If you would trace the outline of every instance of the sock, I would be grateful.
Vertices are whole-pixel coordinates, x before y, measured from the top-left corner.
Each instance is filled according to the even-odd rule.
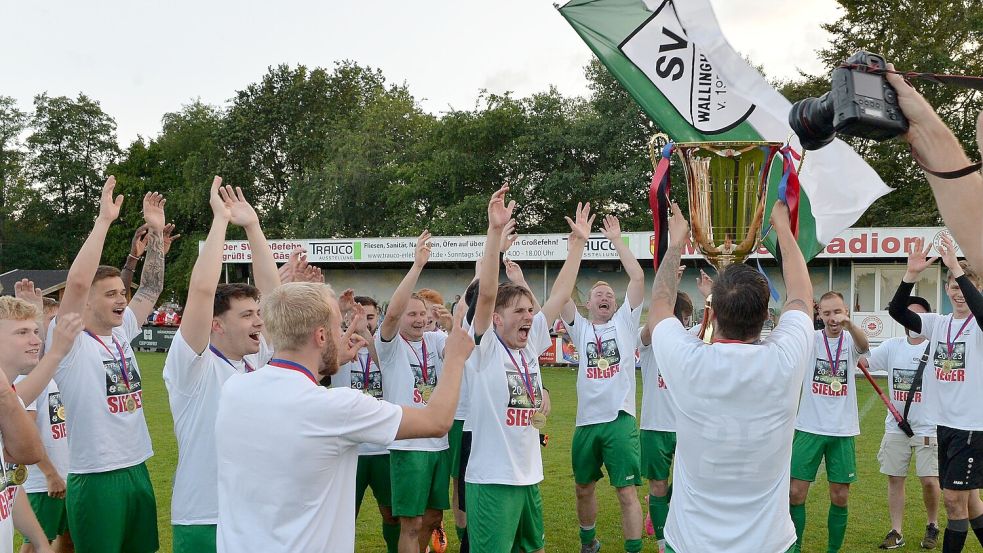
[[[960,553],[963,549],[968,533],[969,527],[969,523],[968,519],[950,519],[944,532],[942,553]]]
[[[398,553],[398,545],[400,534],[400,523],[392,524],[388,524],[382,523],[382,532],[387,549],[387,553]]]
[[[847,507],[840,507],[830,503],[828,515],[828,553],[838,553],[844,541],[848,518],[848,511]]]
[[[658,541],[664,539],[664,528],[669,510],[669,501],[668,496],[660,497],[649,495],[649,512],[655,532],[655,536]]]
[[[970,520],[970,525],[974,532],[979,542],[983,545],[983,515],[982,515]]]
[[[460,542],[460,546],[459,553],[470,553],[469,538],[468,533],[466,527],[456,527],[456,532]]]
[[[596,528],[593,524],[590,528],[580,527],[580,540],[582,545],[587,545],[592,544],[596,536]]]
[[[464,527],[459,526],[455,526],[455,531],[458,538],[459,542],[462,542],[464,539],[464,535],[466,531],[466,528]]]
[[[642,539],[633,539],[629,540],[625,540],[624,543],[625,551],[628,553],[640,553],[642,550]]]
[[[797,547],[801,547],[804,534],[804,530],[806,523],[806,504],[800,505],[790,505],[790,513],[795,529],[797,537],[796,544]]]

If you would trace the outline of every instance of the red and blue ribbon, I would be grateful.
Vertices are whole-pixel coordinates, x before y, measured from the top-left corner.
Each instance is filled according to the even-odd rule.
[[[670,172],[670,159],[675,147],[671,140],[662,148],[660,160],[653,175],[649,191],[649,202],[653,220],[653,238],[654,242],[653,261],[654,270],[658,270],[660,264],[665,255],[668,245],[668,224],[669,202]]]

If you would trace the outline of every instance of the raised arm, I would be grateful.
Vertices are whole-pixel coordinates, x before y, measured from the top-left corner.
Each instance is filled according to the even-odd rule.
[[[262,295],[270,292],[281,284],[280,277],[272,251],[269,247],[265,236],[262,230],[257,213],[244,197],[241,188],[237,187],[225,186],[219,190],[222,197],[229,209],[232,224],[242,227],[246,233],[252,255],[253,276],[257,287]]]
[[[649,315],[646,319],[646,322],[640,333],[640,341],[642,346],[646,346],[650,345],[652,332],[654,329],[653,318],[651,312],[651,305],[650,303]],[[677,293],[678,295],[678,285],[685,270],[685,266],[680,264],[676,271]],[[697,278],[699,289],[700,278],[703,277],[709,278],[701,269],[701,277]],[[656,280],[653,280],[653,295],[655,291],[654,288]],[[709,292],[708,291],[704,297],[708,296]],[[674,314],[675,312],[675,305],[674,307]]]
[[[123,195],[113,196],[116,181],[114,176],[110,176],[104,185],[101,196],[99,213],[92,230],[80,249],[73,262],[68,274],[64,293],[60,303],[58,313],[81,313],[85,309],[88,293],[100,261],[105,240],[109,227],[118,217],[123,200]]]
[[[29,464],[37,463],[45,452],[35,425],[26,412],[4,372],[0,370],[0,431],[3,435],[3,446],[5,453],[5,458],[8,463]]]
[[[889,315],[897,322],[907,329],[920,334],[922,330],[921,319],[918,314],[908,308],[907,301],[910,296],[915,282],[917,282],[921,273],[939,258],[935,256],[930,256],[932,245],[930,244],[926,247],[923,239],[916,239],[909,248],[906,268],[906,272],[894,296],[888,306]]]
[[[663,320],[674,317],[674,311],[679,279],[677,275],[682,249],[689,238],[689,226],[678,205],[674,201],[671,205],[671,215],[669,221],[669,232],[670,240],[664,256],[659,265],[654,281],[649,309],[649,314],[646,324],[649,328],[653,329]]]
[[[78,335],[82,330],[83,324],[81,315],[76,313],[65,313],[56,319],[51,343],[46,345],[45,354],[31,372],[17,384],[17,394],[25,404],[32,403],[45,390],[62,360],[70,351]]]
[[[181,336],[195,353],[201,354],[209,344],[216,289],[221,276],[223,247],[227,229],[231,216],[228,206],[219,193],[222,181],[221,177],[215,176],[210,189],[209,202],[213,215],[211,226],[201,251],[192,269],[189,286],[187,301],[180,326]]]
[[[382,340],[388,342],[395,338],[399,328],[400,319],[405,309],[422,271],[430,257],[429,231],[424,231],[417,239],[413,264],[395,291],[391,299],[382,324],[379,331]]]
[[[786,287],[786,302],[783,308],[783,313],[790,310],[799,310],[812,317],[813,313],[812,308],[813,288],[806,263],[794,236],[791,231],[788,206],[783,202],[777,200],[772,210],[771,223],[776,233],[782,256],[783,277]]]
[[[900,106],[909,123],[909,130],[905,137],[918,157],[925,166],[937,172],[954,171],[969,166],[970,162],[959,141],[924,98],[899,75],[887,74],[887,79],[897,92]],[[944,222],[960,245],[969,263],[977,270],[983,270],[983,220],[980,216],[983,211],[983,175],[977,171],[956,179],[945,179],[925,172]],[[977,140],[983,156],[983,113],[981,113],[977,125]],[[887,67],[893,70],[893,64]]]
[[[615,247],[625,271],[630,278],[627,290],[627,297],[631,308],[635,309],[641,305],[644,300],[645,288],[644,271],[629,247],[623,240],[620,225],[618,218],[612,215],[606,215],[604,219],[602,233]]]
[[[121,269],[121,278],[128,297],[129,297],[133,278],[136,268],[146,249],[147,239],[148,225],[145,223],[137,228],[131,241],[131,247],[123,266]]]
[[[472,324],[475,336],[482,336],[490,325],[497,295],[499,272],[499,255],[503,231],[510,222],[515,206],[515,201],[505,202],[505,196],[510,189],[506,184],[492,195],[488,205],[488,225],[487,234],[479,271],[479,285],[474,317]]]
[[[458,308],[454,317],[451,331],[445,344],[443,368],[437,386],[426,406],[422,409],[403,407],[403,413],[396,439],[401,439],[444,436],[450,430],[459,399],[462,376],[465,362],[474,348],[474,340],[463,327],[464,309]]]
[[[591,231],[595,216],[590,214],[590,203],[583,204],[578,203],[574,219],[564,216],[571,229],[568,239],[568,253],[560,272],[551,289],[550,296],[541,309],[550,327],[562,313],[566,321],[566,307],[572,304],[570,298],[574,288],[585,246]],[[574,319],[572,314],[570,320]]]
[[[509,281],[525,288],[529,291],[532,297],[534,314],[540,312],[542,307],[537,298],[536,295],[526,281],[521,268],[516,262],[506,257],[503,261],[505,268],[506,275]]]
[[[943,234],[939,248],[943,262],[946,266],[958,285],[969,308],[974,317],[978,320],[983,320],[983,295],[973,282],[966,274],[963,268],[960,264],[956,252],[956,247],[951,238],[947,235]]]
[[[148,237],[146,257],[141,275],[140,285],[128,305],[138,321],[145,321],[154,308],[156,302],[163,290],[164,266],[164,254],[163,231],[165,224],[164,206],[166,202],[163,196],[155,192],[145,194],[143,205],[144,218],[148,226]]]

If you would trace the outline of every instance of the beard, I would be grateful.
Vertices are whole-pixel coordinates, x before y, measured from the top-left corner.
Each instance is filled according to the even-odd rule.
[[[319,372],[321,376],[330,376],[336,374],[339,369],[337,345],[334,340],[327,340],[326,347],[321,356],[320,363]]]

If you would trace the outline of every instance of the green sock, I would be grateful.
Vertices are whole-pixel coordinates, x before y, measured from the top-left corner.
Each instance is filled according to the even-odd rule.
[[[797,536],[796,545],[801,548],[804,534],[804,530],[806,523],[806,504],[800,505],[790,505],[790,512],[791,518],[795,527],[796,535]]]
[[[382,523],[382,530],[383,535],[387,548],[387,553],[398,553],[398,545],[400,534],[400,524],[388,524]]]
[[[668,496],[660,497],[649,495],[649,512],[654,529],[656,539],[660,540],[664,539],[664,528],[667,518],[669,510],[669,500]]]
[[[828,518],[828,529],[829,533],[828,542],[828,553],[838,553],[844,541],[848,517],[848,509],[845,507],[841,507],[831,504],[829,509]]]
[[[455,526],[456,536],[457,534],[458,540],[459,542],[463,541],[463,537],[465,532],[466,532],[466,528],[464,527],[459,526]]]
[[[628,553],[640,553],[642,550],[642,546],[643,544],[642,539],[633,539],[629,540],[625,540],[624,543],[625,551]]]
[[[592,544],[596,536],[596,528],[597,527],[593,526],[588,529],[580,526],[580,540],[582,545],[587,545]]]

